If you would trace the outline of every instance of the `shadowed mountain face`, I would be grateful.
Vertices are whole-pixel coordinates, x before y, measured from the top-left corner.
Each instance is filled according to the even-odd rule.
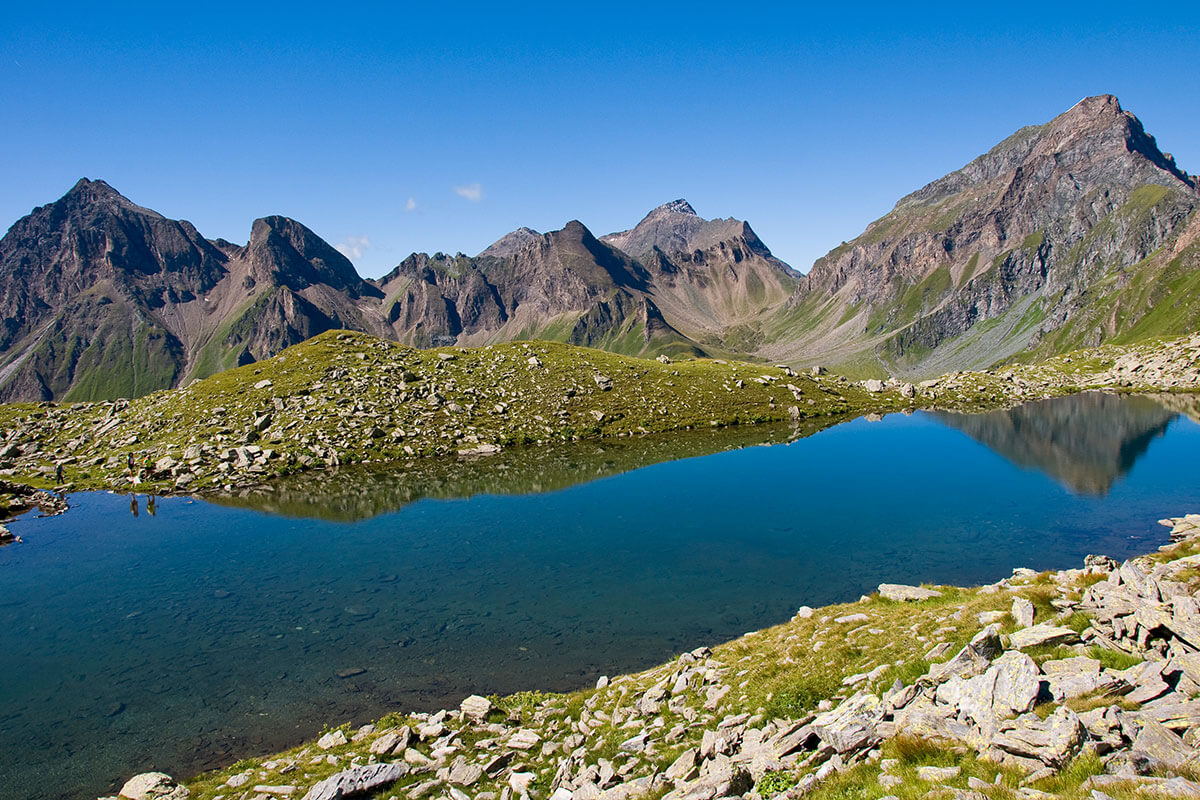
[[[533,494],[556,491],[654,464],[760,445],[783,443],[806,437],[844,421],[840,418],[832,417],[795,424],[739,426],[721,430],[688,432],[628,439],[613,439],[557,446],[513,448],[492,456],[449,459],[428,459],[378,468],[351,467],[319,471],[274,481],[269,486],[247,487],[230,493],[205,495],[205,499],[218,504],[251,509],[279,515],[350,523],[388,513],[425,498],[458,499],[484,494],[503,495]]]
[[[127,200],[104,182],[83,179],[56,203],[41,207],[13,225],[0,244],[0,400],[93,399],[140,395],[232,366],[260,359],[327,329],[349,327],[377,331],[383,326],[358,307],[362,299],[377,296],[379,291],[359,277],[348,260],[301,224],[281,216],[256,220],[246,247],[204,239],[189,222],[170,220]]]
[[[775,338],[763,350],[771,356],[809,362],[854,363],[871,371],[918,375],[989,366],[1019,354],[1045,355],[1125,337],[1187,333],[1200,325],[1200,244],[1196,210],[1200,202],[1195,179],[1184,173],[1114,96],[1088,97],[1046,124],[1023,128],[968,165],[901,199],[890,213],[870,225],[863,234],[818,259],[773,327]]]
[[[1152,441],[1163,434],[1176,413],[1148,397],[1126,397],[1090,392],[1074,396],[1030,403],[1011,409],[981,414],[930,412],[940,422],[960,430],[1015,464],[1041,471],[1073,491],[1082,494],[1105,495],[1146,451]]]

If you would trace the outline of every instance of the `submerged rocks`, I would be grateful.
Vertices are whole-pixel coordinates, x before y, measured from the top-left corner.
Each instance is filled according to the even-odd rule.
[[[1200,601],[1193,595],[1200,555],[1159,562],[1151,560],[1038,575],[1024,570],[985,589],[944,591],[940,603],[895,607],[871,598],[832,609],[801,608],[791,622],[718,649],[698,648],[644,674],[597,680],[595,692],[495,701],[471,694],[454,709],[411,715],[404,725],[362,726],[348,744],[340,729],[279,763],[229,777],[230,798],[304,792],[305,763],[327,770],[332,765],[344,770],[307,790],[306,800],[329,800],[380,791],[398,775],[407,779],[381,794],[403,800],[632,800],[647,793],[673,800],[770,800],[764,778],[780,773],[798,781],[787,796],[796,799],[843,770],[880,768],[878,787],[910,795],[914,779],[946,797],[990,796],[994,786],[939,760],[932,765],[879,758],[887,740],[898,735],[928,740],[939,750],[968,753],[1027,773],[1020,796],[1039,797],[1027,784],[1060,771],[1083,752],[1092,754],[1121,779],[1152,771],[1168,776],[1200,767],[1200,649],[1190,646],[1191,625],[1200,624]],[[830,657],[844,672],[831,677],[827,695],[807,698],[794,716],[769,713],[754,681],[764,674],[808,680],[811,661],[799,672],[798,654],[812,655],[841,640],[858,652]],[[877,684],[885,675],[912,674],[905,660],[942,659],[957,649],[955,655],[906,685],[898,680],[885,690]],[[879,595],[895,602],[918,602],[937,590],[884,583]],[[1052,623],[1033,624],[1034,603],[1018,591],[1061,611]],[[1143,786],[1187,788],[1179,777],[1155,777]],[[1101,791],[1118,785],[1098,775],[1092,784]],[[1097,655],[1095,648],[1123,651],[1127,656]],[[1079,610],[1089,614],[1091,626],[1085,628]],[[1047,648],[1033,654],[1022,651],[1039,644]],[[976,630],[976,619],[997,621]],[[1002,635],[1014,619],[1020,628]],[[1103,665],[1130,663],[1124,670]]]

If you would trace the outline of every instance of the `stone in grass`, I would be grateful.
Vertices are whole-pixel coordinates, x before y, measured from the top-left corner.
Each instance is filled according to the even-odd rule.
[[[924,600],[941,596],[941,592],[921,587],[908,585],[883,583],[878,586],[879,594],[886,599],[899,602]]]
[[[817,716],[813,722],[813,730],[824,743],[830,746],[838,753],[845,753],[857,750],[877,740],[876,727],[883,719],[884,709],[879,698],[870,693],[860,692],[845,701],[835,709]]]
[[[185,800],[190,794],[185,787],[181,786],[170,776],[160,772],[150,772],[137,775],[125,783],[119,793],[119,797],[128,800]]]
[[[1195,768],[1200,760],[1196,751],[1186,745],[1181,738],[1157,721],[1147,719],[1143,719],[1141,729],[1131,748],[1136,753],[1145,754],[1153,764],[1160,767],[1164,766],[1174,769]]]
[[[460,709],[465,717],[477,721],[483,720],[492,709],[492,704],[488,699],[478,695],[471,695],[462,701],[460,705]]]
[[[467,763],[461,756],[453,763],[447,775],[451,783],[469,787],[482,778],[484,773],[482,767],[476,764]]]
[[[526,729],[521,729],[514,733],[509,739],[507,743],[510,748],[520,750],[529,750],[540,742],[540,738],[537,733]]]
[[[620,743],[619,748],[623,752],[637,753],[646,750],[649,740],[649,736],[643,733],[631,737]]]
[[[1035,611],[1033,603],[1025,597],[1013,597],[1011,613],[1018,626],[1025,628],[1031,627],[1034,623]]]
[[[318,739],[317,746],[323,750],[327,750],[347,744],[348,740],[343,731],[339,729],[325,734]]]
[[[921,766],[917,768],[917,775],[921,780],[932,783],[941,783],[954,778],[960,774],[961,770],[958,766],[947,767],[927,766]]]
[[[395,730],[385,732],[374,741],[369,748],[369,752],[376,755],[395,755],[403,753],[407,748],[411,738],[411,730],[407,725]]]

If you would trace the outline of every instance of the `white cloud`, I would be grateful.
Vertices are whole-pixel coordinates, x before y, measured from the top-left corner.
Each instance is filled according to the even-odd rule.
[[[412,212],[417,208],[417,204],[414,197],[410,196],[404,206],[404,211],[408,212]]]
[[[350,236],[344,241],[335,245],[335,248],[350,260],[355,261],[361,259],[363,254],[371,245],[368,237],[364,235],[362,236]]]
[[[483,192],[481,184],[477,182],[467,185],[454,187],[455,193],[464,198],[472,202],[480,202]]]

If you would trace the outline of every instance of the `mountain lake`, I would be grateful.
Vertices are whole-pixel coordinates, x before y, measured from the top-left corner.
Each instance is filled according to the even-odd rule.
[[[1128,558],[1167,543],[1167,530],[1155,520],[1200,510],[1200,426],[1185,414],[1190,397],[1127,397],[1087,394],[978,415],[923,412],[795,426],[762,426],[506,451],[485,459],[412,462],[383,469],[341,469],[204,499],[83,493],[69,495],[70,511],[56,518],[27,515],[8,525],[24,542],[0,548],[0,781],[10,800],[90,798],[114,792],[126,777],[152,768],[183,777],[313,738],[327,725],[364,724],[388,713],[454,706],[466,695],[582,688],[605,676],[648,668],[683,652],[790,619],[797,607],[853,600],[884,582],[974,585],[996,581],[1020,566],[1041,570],[1079,566],[1090,552]]]

